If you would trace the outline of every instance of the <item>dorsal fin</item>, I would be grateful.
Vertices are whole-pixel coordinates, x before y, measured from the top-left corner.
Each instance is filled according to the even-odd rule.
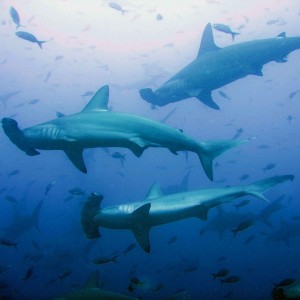
[[[92,272],[89,277],[86,283],[85,287],[88,288],[99,288],[99,271],[97,270],[93,272]]]
[[[220,49],[218,46],[216,46],[214,41],[212,27],[210,23],[208,23],[205,28],[203,33],[199,49],[197,56],[197,58],[204,54],[208,52],[213,51]]]
[[[83,112],[104,110],[108,110],[109,90],[109,86],[107,85],[105,85],[99,89],[95,94],[90,101],[84,108],[82,111]]]
[[[148,192],[146,198],[147,200],[151,200],[156,198],[164,196],[163,195],[163,194],[158,183],[155,182],[151,187]]]
[[[285,38],[286,38],[286,32],[281,32],[281,33],[276,36],[276,37]]]

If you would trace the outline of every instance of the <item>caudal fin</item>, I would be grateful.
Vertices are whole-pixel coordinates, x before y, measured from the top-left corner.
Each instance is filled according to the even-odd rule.
[[[272,187],[280,183],[282,183],[289,180],[293,180],[295,176],[291,175],[283,175],[281,176],[276,176],[261,180],[251,184],[245,187],[244,190],[246,194],[252,195],[266,201],[268,201],[266,197],[262,194],[271,188]]]
[[[96,193],[92,193],[87,200],[84,205],[81,212],[81,222],[84,232],[89,239],[92,239],[100,237],[100,235],[98,229],[98,225],[94,222],[94,218],[97,214],[98,213],[103,196]]]
[[[209,141],[203,142],[199,144],[199,148],[197,152],[203,168],[206,174],[210,180],[213,180],[213,173],[212,166],[213,160],[224,152],[230,149],[250,141],[250,139],[246,140],[227,140],[213,141]]]
[[[42,46],[42,44],[48,42],[46,41],[37,41],[38,46],[42,49],[43,49]]]

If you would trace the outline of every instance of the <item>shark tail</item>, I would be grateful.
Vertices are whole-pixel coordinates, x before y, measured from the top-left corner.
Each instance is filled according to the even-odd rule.
[[[268,201],[268,199],[262,194],[271,188],[272,187],[277,185],[277,184],[285,182],[289,180],[293,180],[295,176],[291,175],[283,175],[281,176],[276,176],[261,180],[244,187],[244,190],[246,194],[252,195],[263,200]]]
[[[213,160],[224,152],[230,149],[250,141],[250,139],[246,140],[230,140],[212,141],[208,141],[199,143],[199,147],[197,151],[200,160],[204,170],[209,179],[213,181],[213,171],[212,166]]]
[[[92,193],[87,200],[84,205],[81,212],[81,223],[85,234],[86,234],[87,238],[92,239],[100,237],[100,235],[98,229],[98,225],[94,222],[94,218],[97,214],[98,213],[103,196],[96,193]]]

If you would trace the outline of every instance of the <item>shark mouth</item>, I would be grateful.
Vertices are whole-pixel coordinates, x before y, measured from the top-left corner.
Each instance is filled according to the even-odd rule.
[[[2,126],[2,127],[5,133],[11,141],[13,143],[21,150],[25,152],[27,155],[32,156],[37,155],[40,153],[33,148],[32,148],[27,145],[24,138],[24,134],[22,130],[19,129],[17,121],[11,118],[4,118],[1,120]]]

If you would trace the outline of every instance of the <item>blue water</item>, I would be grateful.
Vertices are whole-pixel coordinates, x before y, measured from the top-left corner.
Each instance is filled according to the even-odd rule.
[[[27,1],[15,1],[1,0],[0,5],[0,97],[1,117],[13,117],[23,129],[55,118],[57,112],[68,114],[79,112],[102,85],[110,84],[110,108],[114,111],[132,113],[161,122],[176,107],[176,111],[165,121],[167,125],[178,129],[197,140],[232,139],[242,127],[240,138],[257,137],[247,144],[229,151],[217,158],[214,163],[215,181],[211,182],[205,175],[197,157],[194,153],[174,155],[165,149],[147,149],[139,159],[128,150],[116,148],[85,150],[84,155],[88,173],[83,175],[71,163],[62,151],[41,151],[41,155],[32,157],[26,155],[11,143],[1,129],[0,134],[0,238],[10,239],[17,247],[0,244],[0,295],[9,299],[50,299],[83,287],[92,271],[99,270],[101,288],[144,299],[163,299],[181,290],[192,299],[270,299],[274,284],[286,278],[300,279],[299,164],[300,86],[300,49],[292,52],[285,63],[271,62],[263,67],[263,76],[250,76],[233,82],[213,92],[213,98],[221,108],[220,112],[212,110],[193,98],[154,109],[139,97],[139,89],[147,87],[157,88],[196,57],[202,32],[208,22],[226,24],[239,33],[234,43],[274,37],[283,31],[290,37],[300,35],[299,26],[300,11],[297,0],[259,1],[197,1],[191,0],[176,4],[171,1],[117,1],[121,8],[128,11],[123,13],[108,1],[53,0]],[[122,253],[129,245],[136,242],[131,232],[100,228],[101,237],[93,242],[86,238],[81,227],[80,214],[84,201],[92,191],[104,195],[103,206],[143,200],[153,182],[157,182],[166,193],[177,191],[245,185],[267,177],[284,174],[295,174],[295,180],[278,185],[265,194],[271,203],[283,195],[279,208],[270,216],[269,225],[259,221],[233,238],[231,230],[241,222],[258,214],[270,204],[249,196],[250,204],[238,209],[234,206],[243,198],[210,210],[208,220],[188,219],[152,228],[150,233],[151,253],[147,254],[137,245],[127,254]],[[39,40],[46,41],[40,50],[38,45],[15,35],[16,25],[10,14],[11,5],[18,11],[21,26],[18,30],[32,33]],[[240,276],[240,282],[221,284],[219,277],[214,281],[211,274],[225,268],[229,270],[229,275]],[[214,30],[214,40],[219,47],[233,45],[231,35]],[[43,200],[37,223],[27,229],[25,220]],[[95,257],[119,255],[116,262],[99,265],[92,264]],[[134,276],[143,283],[130,292],[128,287]],[[127,155],[123,168],[119,159],[111,156],[116,151]],[[69,198],[69,190],[78,187],[85,193]],[[180,184],[189,171],[187,186]],[[223,223],[224,216],[232,214],[232,219]],[[53,182],[53,186],[45,196],[46,187]]]

